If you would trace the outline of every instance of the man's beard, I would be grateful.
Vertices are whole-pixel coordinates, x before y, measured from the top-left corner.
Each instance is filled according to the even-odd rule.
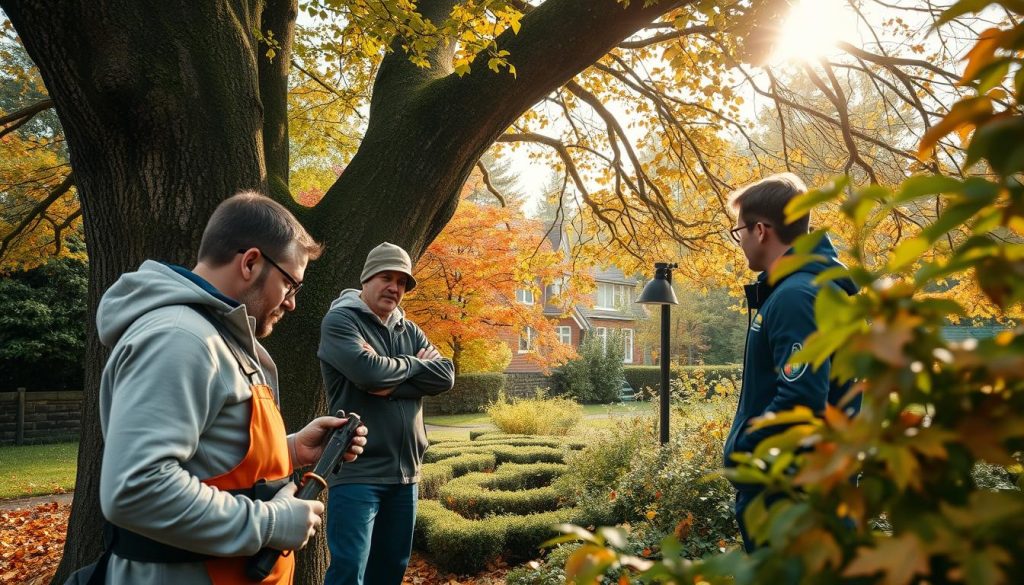
[[[267,309],[267,304],[262,292],[268,274],[265,270],[257,278],[249,288],[240,295],[239,301],[246,306],[247,314],[255,318],[256,322],[255,331],[255,337],[261,339],[269,336],[272,331],[274,322],[284,314],[279,308]]]

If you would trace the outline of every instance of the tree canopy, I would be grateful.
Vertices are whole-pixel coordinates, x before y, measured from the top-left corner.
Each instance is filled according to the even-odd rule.
[[[796,65],[765,61],[791,3],[693,0],[420,1],[317,0],[309,2],[223,0],[197,4],[2,0],[6,40],[23,44],[47,90],[4,105],[0,125],[5,155],[39,113],[53,107],[64,135],[46,141],[66,145],[71,168],[54,158],[32,168],[53,167],[5,226],[4,240],[13,242],[36,228],[52,229],[51,248],[80,215],[90,259],[88,369],[79,480],[67,552],[58,580],[99,550],[99,517],[95,494],[100,444],[95,402],[103,353],[90,321],[100,294],[117,276],[151,257],[186,264],[192,261],[205,220],[217,203],[240,188],[261,188],[291,207],[329,252],[310,268],[297,312],[284,320],[269,343],[283,373],[285,417],[293,428],[323,407],[314,355],[319,320],[339,288],[355,284],[364,253],[384,239],[402,244],[418,259],[457,210],[462,186],[487,149],[539,148],[561,174],[557,221],[579,246],[573,253],[641,272],[654,259],[681,259],[680,278],[728,281],[744,268],[723,233],[730,225],[726,194],[753,177],[791,167],[813,183],[838,165],[858,179],[883,185],[925,168],[960,175],[964,168],[958,135],[944,135],[934,143],[937,157],[920,163],[912,147],[964,89],[948,66],[960,56],[959,36],[976,33],[982,19],[948,22],[939,29],[937,41],[920,40],[942,11],[925,1],[891,9],[885,2],[850,2],[850,14],[870,30],[865,41]],[[892,228],[875,245],[885,251],[926,224],[917,214],[940,214],[947,203],[937,195],[888,212],[877,221]],[[836,206],[820,219],[851,244],[858,235]],[[315,582],[323,561],[307,553],[302,581]],[[747,119],[752,111],[777,125],[760,131]],[[5,205],[15,191],[3,190]]]

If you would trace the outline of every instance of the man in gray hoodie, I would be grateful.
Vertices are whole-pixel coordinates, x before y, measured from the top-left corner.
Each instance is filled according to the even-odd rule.
[[[322,322],[319,358],[331,408],[357,412],[376,430],[358,462],[344,467],[329,483],[327,531],[331,562],[324,583],[335,585],[400,585],[410,557],[422,458],[428,444],[422,416],[422,397],[449,391],[454,383],[454,368],[451,360],[441,357],[419,327],[407,319],[399,305],[405,293],[416,287],[409,255],[398,246],[385,242],[370,251],[361,274],[362,290],[347,289],[336,299]]]
[[[276,365],[257,339],[267,336],[285,312],[293,310],[308,260],[318,258],[321,248],[283,206],[259,194],[248,192],[233,196],[217,207],[203,234],[197,265],[192,269],[147,260],[136,272],[124,274],[103,296],[97,312],[98,336],[112,351],[101,378],[100,415],[105,444],[100,483],[101,508],[108,523],[109,559],[106,563],[106,583],[165,583],[212,584],[245,583],[244,560],[265,547],[287,550],[301,549],[320,524],[321,502],[295,499],[295,486],[254,491],[253,484],[285,478],[296,468],[316,462],[329,431],[343,423],[343,419],[320,417],[295,434],[286,435],[278,406],[279,397]],[[280,558],[267,583],[291,584],[293,555]],[[366,440],[359,436],[345,459],[352,460]]]

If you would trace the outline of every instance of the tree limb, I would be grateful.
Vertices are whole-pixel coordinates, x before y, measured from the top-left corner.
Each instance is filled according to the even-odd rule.
[[[56,187],[28,213],[22,218],[21,222],[10,231],[0,242],[0,258],[3,258],[8,251],[11,244],[32,222],[42,217],[49,207],[70,189],[74,184],[73,172],[67,176],[61,184]]]

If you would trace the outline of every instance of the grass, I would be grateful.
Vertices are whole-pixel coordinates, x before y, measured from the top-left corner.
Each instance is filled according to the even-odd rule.
[[[67,492],[74,489],[77,466],[78,442],[52,444],[19,446],[0,446],[0,499],[6,499]]]

